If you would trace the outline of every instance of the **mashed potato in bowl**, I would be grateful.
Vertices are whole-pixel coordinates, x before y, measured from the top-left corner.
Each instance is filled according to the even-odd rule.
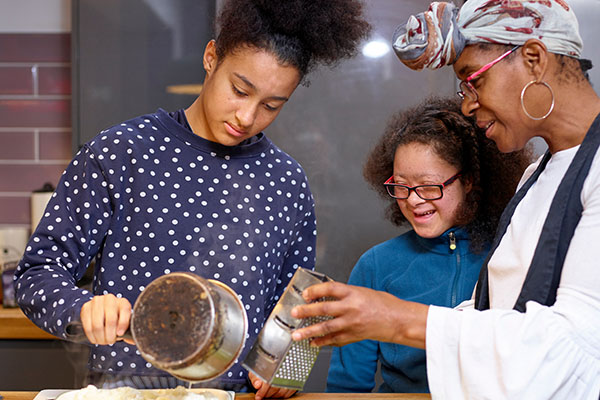
[[[203,393],[190,391],[180,386],[174,389],[164,389],[142,390],[127,387],[123,387],[111,389],[100,389],[90,385],[83,389],[66,392],[58,396],[56,400],[220,400],[220,398],[205,390]]]

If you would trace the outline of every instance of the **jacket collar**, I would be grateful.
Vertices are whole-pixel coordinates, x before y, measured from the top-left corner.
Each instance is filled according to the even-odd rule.
[[[464,227],[452,227],[439,236],[434,238],[422,238],[413,231],[414,236],[417,243],[428,251],[430,251],[442,254],[448,254],[453,252],[466,253],[469,249],[469,236]],[[451,242],[454,241],[456,245],[456,249],[451,251]]]

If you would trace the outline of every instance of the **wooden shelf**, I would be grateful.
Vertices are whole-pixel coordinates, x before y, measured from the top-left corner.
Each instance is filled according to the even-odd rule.
[[[44,331],[33,324],[23,313],[20,308],[3,308],[0,304],[0,339],[58,339],[58,338]]]

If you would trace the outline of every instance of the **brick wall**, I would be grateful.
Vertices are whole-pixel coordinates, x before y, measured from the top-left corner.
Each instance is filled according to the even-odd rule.
[[[0,225],[17,225],[30,226],[30,192],[41,188],[46,181],[56,186],[62,172],[71,158],[71,109],[70,58],[70,33],[0,33]]]

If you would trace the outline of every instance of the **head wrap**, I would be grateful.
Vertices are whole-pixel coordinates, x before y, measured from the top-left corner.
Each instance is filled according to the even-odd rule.
[[[511,45],[521,45],[531,38],[537,38],[542,41],[550,52],[579,58],[583,47],[582,41],[578,31],[578,24],[575,14],[565,0],[469,0],[459,9],[448,2],[433,2],[426,12],[411,16],[405,24],[398,27],[393,36],[393,47],[400,60],[412,69],[421,69],[425,67],[434,69],[454,63],[466,45],[474,43],[491,43]]]

